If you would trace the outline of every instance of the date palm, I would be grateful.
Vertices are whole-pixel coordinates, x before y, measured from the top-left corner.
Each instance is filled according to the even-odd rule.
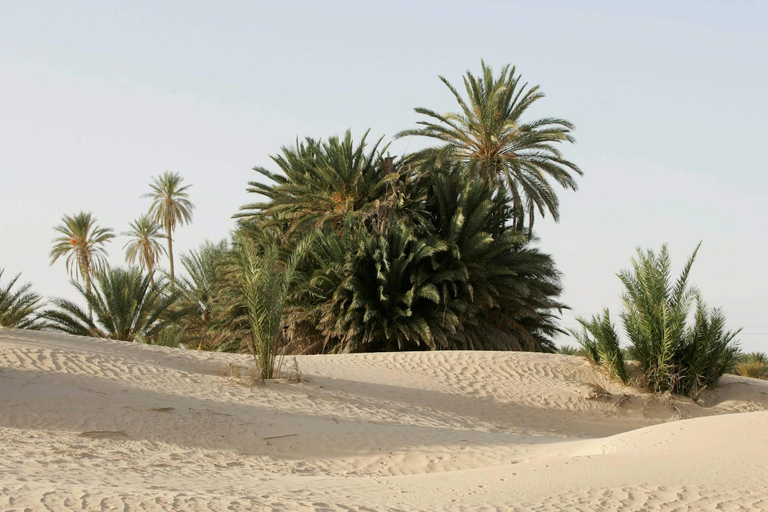
[[[491,67],[482,62],[482,71],[480,77],[467,72],[463,80],[468,99],[463,98],[457,89],[441,76],[441,80],[449,89],[460,106],[460,112],[441,114],[427,108],[415,108],[416,112],[429,118],[418,123],[422,127],[401,132],[396,137],[413,136],[427,137],[442,142],[439,147],[422,150],[417,157],[437,163],[448,162],[459,163],[488,181],[506,186],[515,210],[515,228],[522,231],[527,214],[528,230],[532,229],[536,211],[543,216],[547,211],[557,221],[559,217],[559,201],[550,179],[567,189],[577,190],[574,174],[582,175],[582,171],[573,163],[564,158],[557,145],[564,142],[573,143],[573,125],[566,120],[549,117],[525,122],[523,118],[528,108],[544,96],[538,86],[528,87],[528,83],[521,83],[521,75],[516,73],[516,67],[505,66],[496,78]]]
[[[42,304],[43,300],[41,296],[31,290],[31,283],[26,283],[21,285],[15,290],[13,289],[21,275],[18,274],[5,285],[0,284],[0,327],[12,327],[24,329],[39,329],[44,326],[39,320],[37,313]],[[0,279],[3,275],[4,269],[0,267]]]
[[[471,179],[456,169],[450,172],[445,169],[433,173],[425,207],[428,224],[413,226],[402,218],[382,232],[371,231],[353,215],[348,218],[341,233],[326,228],[313,245],[289,305],[288,332],[299,346],[301,339],[309,341],[313,351],[349,352],[438,349],[463,350],[511,350],[554,351],[552,336],[562,332],[557,326],[557,312],[565,307],[556,300],[562,291],[559,274],[550,257],[528,246],[526,236],[507,227],[511,213],[504,194],[484,181]]]
[[[154,283],[154,270],[158,263],[160,256],[166,252],[158,240],[167,237],[161,233],[162,226],[157,223],[147,215],[141,215],[137,220],[130,224],[131,230],[122,234],[131,238],[124,246],[126,250],[126,262],[131,265],[138,262],[139,266],[149,274],[152,282]]]
[[[188,276],[179,279],[178,286],[179,300],[175,303],[173,314],[178,317],[178,322],[185,330],[185,340],[195,343],[198,349],[216,347],[227,337],[221,329],[211,329],[214,319],[214,310],[223,303],[227,304],[231,302],[223,288],[225,271],[224,267],[228,260],[230,249],[227,239],[216,243],[206,241],[196,249],[181,255],[180,260]]]
[[[239,283],[246,310],[250,331],[249,348],[263,380],[279,376],[285,337],[283,316],[290,288],[296,277],[296,269],[314,239],[315,233],[311,232],[292,247],[282,247],[275,243],[258,246],[243,237],[237,237],[234,242],[234,256],[240,271]]]
[[[54,245],[50,253],[51,265],[64,256],[67,270],[72,277],[85,283],[86,290],[91,291],[93,273],[102,268],[106,262],[106,255],[105,244],[112,240],[115,236],[110,228],[104,228],[97,225],[96,220],[90,212],[80,212],[72,216],[66,215],[62,217],[62,224],[54,228],[60,235],[53,240]]]
[[[292,147],[283,147],[281,154],[271,158],[283,173],[274,173],[261,166],[253,169],[270,182],[250,181],[248,191],[267,200],[244,205],[235,217],[250,221],[258,219],[268,225],[287,224],[288,230],[294,232],[328,226],[339,232],[349,214],[360,214],[361,222],[383,226],[399,213],[407,212],[417,218],[419,198],[410,194],[416,190],[408,185],[409,176],[401,161],[386,156],[387,146],[381,147],[381,138],[370,146],[367,141],[368,131],[357,144],[348,129],[343,138],[331,137],[326,140],[305,139]]]
[[[154,178],[150,186],[153,191],[142,196],[152,198],[149,215],[166,230],[170,268],[171,286],[175,284],[173,246],[172,236],[177,226],[190,223],[192,218],[193,203],[189,199],[188,190],[191,185],[182,185],[183,179],[178,173],[167,171],[161,176]]]
[[[642,374],[642,381],[651,392],[658,393],[670,392],[686,395],[696,399],[704,389],[715,384],[721,376],[734,368],[740,354],[736,337],[741,330],[729,331],[725,328],[726,318],[721,310],[709,307],[702,301],[699,290],[687,283],[699,246],[694,251],[676,281],[671,274],[671,260],[665,244],[659,253],[638,249],[630,270],[621,271],[618,275],[625,288],[623,295],[624,310],[620,315],[630,346],[632,356]],[[628,375],[619,343],[619,335],[608,312],[606,308],[601,315],[595,315],[590,320],[578,318],[583,330],[571,332],[593,362],[605,366],[626,382]],[[689,321],[693,309],[693,322]]]
[[[96,272],[94,276],[96,285],[93,290],[88,290],[78,283],[72,283],[88,305],[96,314],[95,320],[88,315],[75,303],[66,299],[56,298],[51,301],[56,308],[44,312],[43,317],[48,320],[50,329],[75,335],[97,337],[128,341],[153,338],[165,328],[170,321],[164,318],[166,312],[176,299],[176,295],[168,292],[168,285],[164,278],[153,284],[149,274],[143,274],[139,268],[124,269],[105,267]]]

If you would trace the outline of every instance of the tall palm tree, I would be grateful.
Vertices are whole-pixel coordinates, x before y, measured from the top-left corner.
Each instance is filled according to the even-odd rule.
[[[175,285],[173,246],[172,234],[178,225],[188,224],[191,220],[194,207],[193,203],[189,200],[188,190],[191,185],[181,186],[183,179],[178,173],[167,171],[161,176],[154,178],[150,186],[153,191],[142,196],[151,198],[153,202],[150,208],[149,215],[165,228],[168,246],[168,254],[170,262],[170,269],[171,285]]]
[[[61,257],[66,257],[66,267],[71,276],[84,282],[87,290],[91,290],[93,273],[102,268],[106,262],[106,255],[105,244],[114,238],[113,231],[109,228],[99,227],[91,213],[82,211],[73,216],[66,215],[62,216],[62,224],[54,228],[61,235],[53,240],[54,245],[50,253],[51,265]]]
[[[138,260],[140,267],[148,273],[152,282],[154,283],[154,269],[159,261],[160,255],[166,251],[158,241],[166,236],[161,233],[162,226],[146,214],[140,216],[137,220],[130,224],[131,231],[122,234],[132,238],[123,246],[126,250],[126,262],[131,265],[135,264]]]
[[[96,285],[93,290],[88,290],[76,282],[72,283],[88,305],[96,314],[96,321],[88,315],[75,303],[65,299],[57,298],[53,299],[54,309],[46,311],[43,316],[49,323],[49,329],[76,335],[108,338],[117,340],[134,341],[139,337],[147,339],[157,335],[170,322],[163,316],[176,299],[176,295],[168,292],[168,283],[161,279],[158,283],[152,283],[149,274],[143,274],[139,268],[107,268],[101,269],[94,274]]]
[[[32,284],[26,283],[21,285],[15,290],[13,290],[21,274],[17,274],[4,286],[0,283],[0,327],[14,327],[24,329],[39,329],[44,326],[39,320],[38,315],[38,311],[42,304],[43,300],[40,295],[30,290]],[[0,267],[0,277],[1,279],[5,269]]]
[[[528,108],[544,96],[537,85],[529,88],[527,83],[521,83],[521,75],[516,73],[516,67],[505,66],[495,78],[492,68],[482,62],[482,73],[478,78],[468,71],[463,80],[468,99],[464,99],[453,85],[441,76],[441,80],[453,94],[460,107],[461,112],[441,114],[427,108],[415,108],[417,113],[427,116],[428,120],[418,122],[423,127],[400,132],[396,137],[413,136],[428,137],[443,142],[441,146],[424,150],[416,156],[439,164],[445,161],[463,164],[470,171],[478,174],[488,181],[505,185],[512,200],[516,213],[515,228],[522,231],[527,213],[528,229],[532,229],[536,210],[543,216],[547,210],[555,220],[559,220],[559,202],[550,178],[566,189],[577,190],[574,174],[582,175],[582,171],[573,163],[565,159],[556,145],[563,142],[574,142],[572,135],[573,125],[566,120],[555,118],[545,118],[524,122],[522,118]]]

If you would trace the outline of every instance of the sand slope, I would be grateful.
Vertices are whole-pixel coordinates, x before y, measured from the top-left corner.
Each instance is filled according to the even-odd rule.
[[[249,385],[248,377],[232,377],[252,364],[247,356],[170,349],[48,333],[0,329],[0,510],[755,510],[768,509],[768,411],[768,382],[726,376],[718,388],[704,392],[703,406],[684,399],[664,404],[607,381],[580,357],[499,352],[442,352],[299,357],[297,361],[305,381]],[[612,396],[595,396],[595,384],[606,388]],[[288,358],[284,370],[291,371],[294,363]]]

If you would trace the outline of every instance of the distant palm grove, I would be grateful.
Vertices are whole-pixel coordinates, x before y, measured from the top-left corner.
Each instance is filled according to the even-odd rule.
[[[239,223],[229,239],[205,244],[179,258],[183,272],[174,265],[173,232],[192,220],[191,188],[178,173],[166,172],[149,183],[147,212],[128,224],[125,258],[129,268],[110,268],[106,262],[106,247],[116,236],[87,211],[63,216],[51,253],[51,265],[62,259],[82,300],[78,303],[58,298],[46,303],[26,286],[14,293],[11,285],[2,289],[0,324],[146,343],[206,350],[251,352],[265,379],[273,377],[274,360],[279,354],[334,353],[411,350],[500,350],[555,351],[554,336],[565,333],[559,325],[561,277],[552,258],[535,247],[534,225],[537,217],[560,218],[558,190],[576,190],[581,170],[562,153],[574,140],[572,123],[554,117],[531,118],[527,111],[544,96],[539,87],[528,87],[513,66],[496,73],[483,63],[479,75],[465,73],[462,92],[441,77],[458,106],[457,111],[442,114],[426,108],[416,108],[423,120],[395,137],[417,137],[430,144],[426,149],[398,156],[389,155],[388,145],[365,134],[300,139],[273,155],[271,167],[256,167],[257,179],[247,184],[254,201],[233,212]]]

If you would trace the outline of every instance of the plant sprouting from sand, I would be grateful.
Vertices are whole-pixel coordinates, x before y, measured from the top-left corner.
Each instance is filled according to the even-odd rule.
[[[677,280],[673,281],[670,272],[671,262],[666,246],[657,254],[650,250],[638,250],[631,270],[620,271],[619,276],[625,288],[623,296],[624,310],[621,316],[624,328],[631,345],[631,355],[638,362],[644,384],[655,393],[673,392],[696,398],[705,388],[714,384],[725,373],[733,369],[739,354],[735,338],[740,331],[728,331],[725,327],[725,316],[720,310],[707,307],[697,289],[688,284],[689,275],[699,248],[700,243],[687,262]],[[602,315],[595,316],[590,320],[578,319],[583,327],[582,332],[573,332],[591,360],[606,367],[626,383],[626,368],[619,344],[619,337],[606,309]],[[688,325],[689,312],[694,309],[692,325]]]
[[[288,251],[278,243],[280,233],[274,233],[278,237],[270,239],[268,235],[258,245],[253,241],[242,236],[236,237],[234,250],[240,271],[240,284],[246,308],[250,331],[249,348],[263,380],[272,379],[279,374],[279,366],[282,359],[281,350],[285,342],[284,326],[282,321],[290,286],[295,278],[296,268],[312,240],[311,236],[305,237]]]

